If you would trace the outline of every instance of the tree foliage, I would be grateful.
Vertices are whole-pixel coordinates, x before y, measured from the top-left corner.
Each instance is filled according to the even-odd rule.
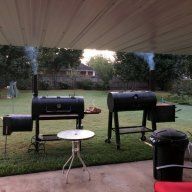
[[[81,50],[77,50],[58,48],[40,48],[39,50],[39,54],[38,58],[39,64],[40,69],[48,70],[54,72],[54,73],[58,73],[62,67],[66,68],[70,68],[78,66],[81,62],[80,59],[82,55],[82,51]]]
[[[30,78],[32,70],[31,69],[31,62],[26,53],[25,47],[7,46],[0,46],[0,86],[2,87],[7,85],[10,81],[15,80],[25,80]],[[43,71],[49,71],[54,73],[55,75],[61,68],[62,67],[67,68],[77,66],[80,64],[80,60],[82,53],[82,51],[78,50],[64,49],[52,48],[54,49],[48,48],[39,48],[38,51],[38,61],[39,69]]]
[[[155,54],[154,60],[155,62],[155,74],[156,86],[162,90],[164,90],[169,89],[173,82],[186,76],[192,77],[192,56],[173,55],[169,54]],[[147,81],[149,78],[149,69],[147,65],[144,60],[138,57],[132,53],[123,53],[119,52],[118,54],[117,52],[117,58],[115,64],[115,74],[121,79],[125,82],[134,81]]]
[[[68,68],[73,68],[77,66],[81,63],[80,59],[82,55],[82,51],[81,50],[77,50],[58,48],[43,48],[39,49],[39,54],[38,58],[39,64],[39,70],[44,71],[50,72],[52,75],[53,80],[55,87],[57,82],[56,78],[59,71],[63,68],[67,69]]]
[[[109,85],[109,81],[112,79],[113,75],[113,66],[110,60],[107,59],[101,56],[94,56],[96,57],[92,57],[89,62],[89,66],[91,66],[98,74],[103,81],[105,86],[106,86],[107,89]]]
[[[155,76],[157,86],[162,90],[166,90],[166,89],[170,88],[171,84],[176,80],[182,77],[184,73],[184,66],[182,63],[183,57],[178,55],[162,54],[156,54],[154,59],[155,61],[156,78]]]
[[[188,77],[188,78],[192,79],[192,55],[182,55],[182,59],[181,64],[182,62],[184,76]]]
[[[115,73],[121,80],[127,83],[127,82],[132,81],[140,81],[138,82],[146,81],[148,76],[148,73],[149,69],[147,63],[142,59],[133,54],[134,53],[117,52],[116,57],[115,66],[114,64]]]
[[[24,53],[24,47],[5,46],[0,46],[0,81],[1,87],[7,85],[10,81],[20,79],[26,79],[30,76],[31,68],[29,62],[27,62],[27,59]]]

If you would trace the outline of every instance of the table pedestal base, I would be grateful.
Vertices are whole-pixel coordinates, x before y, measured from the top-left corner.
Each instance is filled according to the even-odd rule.
[[[81,157],[80,152],[80,141],[72,141],[72,154],[63,166],[62,173],[64,174],[65,167],[70,161],[69,167],[66,174],[66,183],[68,183],[68,176],[71,169],[71,167],[73,163],[75,157],[77,156],[82,164],[83,166],[83,171],[87,170],[85,171],[87,171],[89,176],[89,180],[91,180],[90,173],[83,160]]]

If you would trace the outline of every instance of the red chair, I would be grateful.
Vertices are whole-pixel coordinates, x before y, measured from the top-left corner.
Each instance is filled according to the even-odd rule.
[[[154,188],[154,192],[192,192],[192,182],[178,182],[162,181],[157,181],[156,183],[155,181]],[[180,167],[190,169],[192,169],[192,167],[190,166],[174,165],[166,165],[164,166],[160,166],[155,168],[158,169],[163,169],[171,167]]]
[[[169,182],[157,181],[156,183],[155,181],[154,188],[154,192],[192,192],[192,182]]]

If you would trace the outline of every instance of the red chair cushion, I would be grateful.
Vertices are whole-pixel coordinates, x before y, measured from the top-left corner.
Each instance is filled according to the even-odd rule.
[[[154,192],[192,192],[192,182],[155,182],[154,187]]]

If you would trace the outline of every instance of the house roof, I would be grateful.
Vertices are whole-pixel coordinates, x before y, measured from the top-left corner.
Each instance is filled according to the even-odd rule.
[[[164,53],[192,54],[192,0],[69,0],[2,0],[0,3],[0,44],[15,45],[24,45],[51,47],[58,47],[78,49],[90,48],[114,50],[115,51],[130,51],[128,52],[138,51]]]
[[[79,70],[83,70],[81,71],[85,70],[94,71],[94,69],[93,68],[82,63],[80,64],[74,69]],[[67,70],[71,70],[71,69],[65,66],[62,66],[60,70],[63,71]]]
[[[89,70],[93,71],[93,68],[84,64],[81,63],[77,68],[77,70]]]

